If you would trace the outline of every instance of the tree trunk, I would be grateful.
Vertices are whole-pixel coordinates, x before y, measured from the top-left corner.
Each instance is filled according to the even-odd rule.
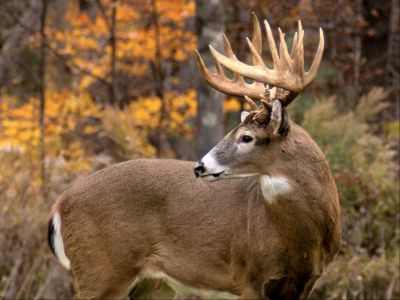
[[[388,52],[387,57],[387,65],[388,81],[391,82],[391,86],[393,87],[396,100],[394,103],[399,103],[400,97],[400,71],[400,56],[399,52],[400,44],[400,38],[399,19],[400,9],[399,0],[391,0],[391,14],[389,22]],[[400,106],[396,105],[396,116],[400,115],[399,107]]]
[[[361,29],[359,25],[356,21],[356,25],[354,29],[354,51],[353,49],[354,54],[353,73],[354,77],[353,82],[357,92],[361,91],[360,90],[360,72],[361,68],[362,48],[362,36]],[[362,0],[356,0],[355,3],[355,16],[356,20],[363,18],[363,5]]]
[[[224,96],[212,88],[207,86],[205,82],[201,79],[199,75],[196,75],[197,107],[197,142],[196,149],[199,157],[213,147],[216,143],[220,141],[224,134],[223,117],[223,104]],[[224,29],[222,1],[208,1],[196,0],[196,32],[198,39],[198,50],[203,58],[207,67],[213,66],[214,64],[208,45],[211,44],[218,49],[222,49],[222,34]]]
[[[152,0],[152,21],[154,28],[155,49],[154,50],[153,74],[155,82],[155,88],[156,96],[160,99],[161,103],[159,117],[157,127],[156,147],[157,153],[157,157],[160,157],[169,147],[166,133],[168,125],[167,100],[165,96],[164,87],[164,76],[162,63],[161,50],[161,36],[160,29],[159,14],[157,8],[157,4],[156,0]]]
[[[244,12],[248,15],[248,10],[242,10],[242,4],[240,0],[232,0],[228,2],[230,7],[229,14],[230,18],[228,22],[231,24],[235,24],[231,27],[233,28],[234,35],[232,35],[233,45],[234,50],[235,48],[235,54],[239,59],[244,57],[243,52],[244,47],[240,47],[245,40],[246,36],[252,36],[248,34],[248,32],[244,33],[245,20],[242,17],[242,13]],[[237,113],[237,120],[240,120],[241,113],[244,109],[245,102],[243,97],[236,97],[240,105],[239,111]]]
[[[45,31],[46,25],[47,7],[48,5],[47,0],[42,0],[42,10],[40,20],[40,41],[41,39],[40,54],[39,79],[40,80],[39,99],[39,118],[40,140],[39,144],[40,150],[40,164],[41,190],[43,198],[47,201],[46,173],[45,158],[46,154],[45,147],[45,109],[46,99],[45,95],[46,87],[45,77],[46,61],[46,36]]]
[[[110,101],[111,105],[114,105],[119,104],[116,98],[116,64],[116,20],[117,4],[115,0],[112,3],[112,12],[111,16],[110,33],[110,42],[111,50],[110,65],[111,83],[109,87],[110,89]]]
[[[6,38],[0,49],[0,85],[6,80],[7,74],[12,67],[22,47],[21,48],[22,43],[26,37],[29,34],[21,24],[25,26],[34,30],[38,30],[39,20],[39,16],[42,9],[42,2],[39,0],[33,0],[29,2],[29,6],[24,11],[17,24],[12,29],[8,31]]]

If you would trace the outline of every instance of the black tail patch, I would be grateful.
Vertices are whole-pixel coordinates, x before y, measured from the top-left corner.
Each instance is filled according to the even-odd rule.
[[[55,253],[55,249],[53,235],[54,237],[54,231],[53,218],[51,217],[48,224],[48,244],[53,254],[56,255]]]

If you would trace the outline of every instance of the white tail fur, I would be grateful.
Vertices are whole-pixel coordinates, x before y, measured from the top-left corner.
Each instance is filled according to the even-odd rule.
[[[61,218],[60,214],[57,210],[53,218],[54,234],[52,238],[53,238],[53,242],[54,248],[55,253],[60,262],[66,269],[70,269],[70,261],[66,255],[64,247],[64,245],[61,233]]]

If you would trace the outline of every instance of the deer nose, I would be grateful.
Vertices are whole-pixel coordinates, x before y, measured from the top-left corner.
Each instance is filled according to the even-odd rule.
[[[206,172],[206,168],[204,167],[204,163],[200,161],[196,164],[196,167],[194,169],[194,173],[197,178],[200,177],[201,174]]]

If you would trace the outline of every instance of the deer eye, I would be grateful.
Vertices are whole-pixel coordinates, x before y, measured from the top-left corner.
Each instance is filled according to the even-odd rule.
[[[247,143],[249,143],[253,141],[253,137],[252,137],[248,135],[243,135],[240,140],[240,142]]]

